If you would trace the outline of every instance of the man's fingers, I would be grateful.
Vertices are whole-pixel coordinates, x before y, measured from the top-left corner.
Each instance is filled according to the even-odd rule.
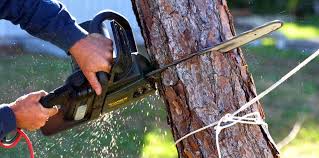
[[[40,105],[39,105],[41,109],[43,115],[40,116],[43,116],[42,119],[47,119],[52,116],[53,116],[58,113],[58,109],[57,106],[55,106],[51,108],[45,108]]]
[[[58,109],[57,106],[53,106],[55,107],[48,109],[49,117],[51,117],[57,114],[58,113]]]
[[[38,129],[34,128],[33,128],[26,129],[30,132],[34,132]]]
[[[96,94],[100,95],[102,91],[102,88],[100,84],[96,75],[96,73],[101,71],[110,73],[109,72],[111,71],[113,56],[113,41],[100,34],[94,33],[92,33],[82,40],[81,40],[74,45],[70,50],[70,52],[73,56],[77,62],[82,71],[94,90],[95,90]]]
[[[113,49],[106,51],[105,54],[105,59],[108,61],[112,61],[113,59]]]
[[[102,65],[101,63],[101,67],[100,71],[107,72],[108,74],[111,70],[111,64],[107,61],[105,61]]]
[[[97,33],[93,33],[89,35],[95,38],[99,38],[103,37],[101,34]]]
[[[95,91],[97,95],[100,95],[102,91],[102,88],[97,78],[95,73],[91,72],[92,73],[89,73],[85,75],[87,78],[90,84]]]
[[[89,72],[87,73],[83,71],[84,74],[92,87],[95,91],[97,95],[100,95],[102,92],[102,88],[100,83],[96,75],[97,72]],[[108,61],[104,61],[103,64],[100,65],[99,69],[96,70],[99,71],[100,71],[109,73],[111,70],[111,65]]]
[[[48,93],[43,90],[39,91],[30,93],[30,97],[31,97],[37,101],[39,101],[41,98],[42,97],[47,95]]]
[[[104,44],[113,46],[113,41],[111,39],[107,38],[104,36],[98,33],[94,33],[90,34],[90,36],[96,38],[96,40],[101,41],[104,43]]]
[[[97,45],[101,45],[102,44],[104,46],[109,46],[105,48],[104,48],[103,52],[99,53],[108,61],[111,61],[113,58],[113,41],[109,39],[104,36],[103,36],[100,34],[94,33],[89,35],[93,37],[98,41]]]

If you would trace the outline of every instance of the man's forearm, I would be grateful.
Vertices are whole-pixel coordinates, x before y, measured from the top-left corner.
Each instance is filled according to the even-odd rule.
[[[34,36],[50,42],[67,51],[78,41],[86,36],[87,32],[75,23],[75,20],[71,16],[64,6],[59,2],[55,0],[0,0],[0,19],[5,19],[10,21],[15,24],[20,24],[20,27],[25,30],[29,33]]]
[[[15,116],[13,112],[8,105],[4,104],[3,104],[1,105],[0,106],[0,140],[1,140],[10,132],[16,129],[16,120]]]

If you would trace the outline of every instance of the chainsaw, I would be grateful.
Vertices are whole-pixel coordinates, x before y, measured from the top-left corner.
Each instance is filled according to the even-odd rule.
[[[188,55],[169,64],[159,68],[154,66],[146,55],[142,55],[138,52],[131,27],[125,17],[113,11],[106,10],[99,13],[91,20],[85,22],[79,25],[90,33],[98,33],[111,38],[114,44],[114,62],[110,73],[100,72],[96,74],[102,86],[102,94],[97,96],[89,83],[75,62],[74,61],[72,74],[68,77],[63,85],[50,92],[48,95],[41,98],[40,102],[44,107],[49,108],[56,106],[60,107],[59,113],[49,119],[45,126],[41,128],[42,133],[47,136],[55,134],[92,120],[98,119],[101,115],[128,105],[149,95],[153,94],[156,90],[156,85],[160,80],[160,73],[170,67],[175,66],[180,63],[192,58],[192,57],[215,51],[222,52],[227,52],[250,42],[279,29],[282,25],[282,21],[273,21],[234,37],[213,47],[207,48]],[[105,21],[108,21],[109,27],[105,26]]]

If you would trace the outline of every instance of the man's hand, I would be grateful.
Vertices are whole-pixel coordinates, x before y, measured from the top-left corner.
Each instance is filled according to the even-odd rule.
[[[109,73],[111,69],[113,57],[113,50],[112,41],[109,39],[99,34],[95,33],[89,35],[85,38],[77,42],[71,47],[70,52],[74,58],[94,90],[95,90],[96,94],[100,95],[102,91],[102,88],[97,78],[96,73],[100,71],[107,72]]]
[[[17,126],[19,128],[26,129],[32,131],[34,131],[44,126],[46,122],[49,118],[50,117],[54,115],[59,111],[56,107],[49,109],[43,107],[39,102],[40,98],[48,94],[44,91],[37,91],[39,92],[34,92],[23,96],[19,98],[14,102],[9,105],[9,106],[15,114]]]

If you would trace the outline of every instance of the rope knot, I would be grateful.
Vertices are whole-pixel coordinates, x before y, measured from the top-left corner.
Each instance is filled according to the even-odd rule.
[[[223,121],[224,123],[232,121],[232,115],[229,113],[225,114],[225,116],[223,117]]]
[[[284,82],[312,60],[319,56],[319,50],[318,50],[310,56],[289,72],[285,75],[278,81],[267,89],[245,104],[232,114],[229,114],[229,113],[224,116],[218,121],[210,124],[204,127],[198,129],[188,134],[187,134],[178,140],[177,140],[175,144],[179,143],[181,141],[189,136],[206,129],[212,127],[216,130],[215,138],[216,140],[216,145],[218,153],[218,157],[221,158],[221,153],[219,143],[219,135],[221,131],[222,130],[226,128],[230,127],[238,123],[247,124],[252,124],[259,125],[268,126],[266,122],[265,123],[261,116],[259,112],[252,112],[243,116],[237,116],[238,114],[252,105],[272,91]],[[227,124],[220,125],[223,123],[229,123]]]

